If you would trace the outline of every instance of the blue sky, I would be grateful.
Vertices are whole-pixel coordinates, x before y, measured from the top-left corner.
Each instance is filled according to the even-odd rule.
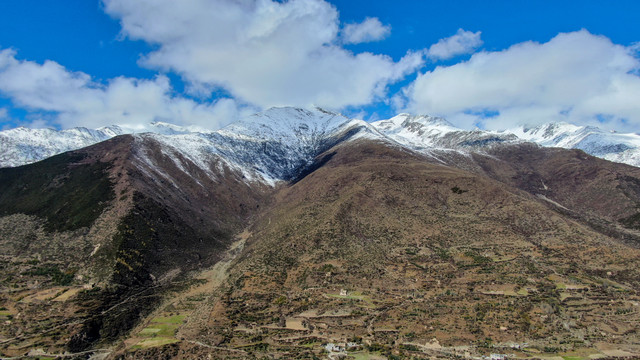
[[[502,128],[553,121],[566,121],[626,131],[640,131],[640,69],[638,54],[640,2],[632,1],[435,1],[297,0],[293,1],[171,0],[68,0],[62,1],[26,0],[0,2],[0,128],[27,126],[65,128],[75,126],[97,127],[115,123],[137,127],[156,120],[218,128],[247,114],[272,106],[322,106],[369,120],[389,117],[401,111],[444,116],[460,127]]]

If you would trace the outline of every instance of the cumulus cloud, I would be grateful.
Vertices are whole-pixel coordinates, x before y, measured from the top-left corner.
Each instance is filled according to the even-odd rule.
[[[343,41],[348,44],[355,44],[381,40],[387,37],[391,31],[391,26],[382,24],[378,18],[369,18],[371,17],[365,19],[362,23],[352,24],[347,24],[342,31]]]
[[[445,116],[464,125],[481,124],[489,128],[505,128],[519,124],[533,125],[551,121],[565,121],[582,124],[608,125],[624,130],[635,130],[640,124],[640,79],[638,75],[640,64],[634,49],[612,43],[608,38],[592,34],[585,30],[557,35],[547,43],[527,42],[514,45],[504,51],[475,53],[468,61],[445,67],[439,67],[420,75],[404,92],[407,101],[406,108],[410,111]]]
[[[427,51],[427,56],[434,60],[444,60],[452,58],[456,56],[473,53],[475,50],[483,44],[480,31],[476,32],[466,31],[460,28],[455,35],[440,40],[435,44],[431,45]]]
[[[182,97],[173,96],[171,86],[167,77],[161,76],[149,80],[120,77],[111,80],[106,84],[95,82],[86,73],[69,71],[56,62],[46,60],[43,64],[17,59],[15,50],[5,49],[0,51],[0,92],[11,99],[14,104],[36,112],[45,112],[47,117],[53,116],[55,122],[64,127],[81,126],[96,127],[114,124],[120,124],[138,127],[154,121],[167,121],[179,124],[192,124],[210,128],[216,128],[237,119],[242,111],[233,99],[223,99],[211,104],[201,104]]]
[[[413,72],[424,63],[421,52],[409,53],[397,62],[388,56],[368,53],[351,53],[340,46],[338,11],[325,0],[293,0],[285,2],[266,0],[138,0],[103,0],[105,12],[120,20],[123,35],[131,39],[142,40],[155,45],[157,49],[145,55],[140,63],[149,68],[178,72],[196,90],[222,87],[239,99],[262,107],[284,105],[308,106],[312,104],[337,108],[367,104],[385,95],[387,85]],[[378,36],[374,20],[357,25],[354,29],[362,32],[362,36]]]

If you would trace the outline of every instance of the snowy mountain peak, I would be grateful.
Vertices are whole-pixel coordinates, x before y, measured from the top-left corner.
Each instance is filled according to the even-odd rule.
[[[151,123],[149,128],[147,132],[151,132],[166,135],[172,135],[194,133],[209,133],[213,131],[211,131],[200,127],[194,126],[181,126],[169,123],[157,121]]]
[[[533,127],[527,126],[523,126],[516,128],[507,130],[506,132],[515,134],[519,137],[528,141],[538,142],[538,143],[546,141],[558,142],[557,138],[562,137],[568,134],[576,134],[580,132],[584,132],[588,127],[578,126],[564,122],[558,122],[556,123],[547,123]],[[598,128],[590,128],[593,130],[600,132]]]
[[[305,141],[313,140],[337,128],[350,120],[342,115],[326,111],[318,108],[311,110],[289,107],[274,107],[262,112],[252,115],[245,119],[241,120],[226,127],[221,130],[223,133],[232,134],[260,139],[268,139],[280,141],[292,141],[296,142],[296,138]]]
[[[0,132],[0,167],[9,167],[18,166],[34,162],[67,151],[73,150],[91,145],[108,139],[114,136],[122,134],[123,130],[117,126],[112,126],[94,130],[82,127],[78,127],[64,130],[46,129],[33,129],[21,127]]]
[[[437,117],[426,115],[413,115],[405,113],[402,113],[391,119],[399,118],[405,124],[418,123],[427,126],[446,126],[450,127],[455,128],[455,126],[445,119],[441,117]]]
[[[371,123],[372,126],[382,133],[403,145],[415,148],[421,148],[438,146],[438,140],[443,138],[447,134],[461,130],[442,118],[423,115],[415,116],[403,113],[387,120],[382,120]]]
[[[505,133],[511,133],[524,140],[537,143],[543,146],[550,147],[573,148],[582,150],[592,155],[600,157],[612,161],[620,162],[636,166],[640,166],[640,135],[631,133],[626,134],[613,132],[606,132],[596,127],[590,126],[579,126],[563,122],[558,123],[548,123],[532,128],[524,126],[512,129],[506,130]]]
[[[397,131],[402,128],[415,132],[429,128],[430,129],[439,128],[442,130],[448,130],[452,131],[456,130],[460,130],[443,118],[424,115],[419,115],[417,116],[405,113],[402,113],[387,120],[382,120],[372,123],[376,128],[383,129],[386,131]]]
[[[124,129],[117,125],[110,125],[112,126],[108,126],[102,127],[97,129],[97,131],[101,132],[107,136],[113,137],[116,136],[126,133]]]
[[[138,142],[155,141],[161,144],[160,148],[163,154],[173,161],[179,169],[191,168],[184,163],[185,159],[213,177],[225,168],[241,174],[246,181],[257,181],[272,185],[281,180],[289,180],[295,178],[314,162],[315,157],[329,148],[342,142],[363,138],[370,139],[387,139],[369,124],[361,120],[353,120],[341,115],[317,108],[312,110],[293,108],[272,108],[263,112],[255,114],[215,132],[162,135],[151,133],[137,136]],[[155,157],[140,153],[139,158],[151,169],[155,168],[153,161]]]

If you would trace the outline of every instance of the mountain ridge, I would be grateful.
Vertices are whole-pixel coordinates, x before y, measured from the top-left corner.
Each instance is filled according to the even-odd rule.
[[[535,142],[543,146],[552,146],[565,148],[580,149],[592,155],[616,162],[624,163],[635,166],[640,166],[640,156],[638,156],[640,144],[640,136],[635,133],[626,133],[608,132],[593,126],[579,126],[563,122],[558,123],[548,123],[534,127],[522,126],[518,128],[507,130],[505,132],[514,134],[524,140]]]
[[[577,126],[566,123],[549,123],[534,127],[523,126],[502,131],[466,130],[455,127],[445,119],[426,115],[400,114],[392,118],[368,123],[318,108],[308,110],[299,108],[283,107],[269,109],[250,116],[216,131],[211,131],[192,126],[185,127],[162,122],[154,122],[142,130],[116,126],[102,128],[95,130],[80,128],[64,130],[17,128],[0,132],[0,167],[14,167],[38,161],[61,152],[78,149],[126,133],[141,134],[148,133],[157,135],[183,153],[207,147],[217,153],[214,148],[226,148],[230,153],[228,142],[247,141],[267,147],[275,146],[293,161],[289,166],[294,168],[308,162],[330,137],[347,128],[358,128],[362,130],[356,136],[387,142],[393,142],[412,150],[437,156],[441,151],[477,151],[499,143],[514,144],[527,141],[546,147],[558,147],[579,149],[598,157],[635,166],[640,166],[640,135],[609,133],[594,127]],[[245,171],[247,177],[273,183],[284,179],[284,173],[271,174],[262,167],[255,175],[251,169]],[[236,159],[231,166],[244,167]],[[206,158],[207,154],[202,151],[200,156]]]

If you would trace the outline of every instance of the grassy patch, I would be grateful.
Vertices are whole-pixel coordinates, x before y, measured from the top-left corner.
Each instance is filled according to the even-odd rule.
[[[567,288],[567,287],[563,280],[560,276],[555,275],[551,275],[547,277],[548,280],[553,282],[557,290],[563,290]]]
[[[180,324],[184,321],[185,315],[173,315],[175,316],[163,317],[157,317],[151,320],[152,323],[163,323],[176,324]]]
[[[180,325],[174,324],[155,324],[155,325],[144,328],[139,334],[144,337],[170,337],[174,336],[179,326]]]
[[[144,335],[154,337],[173,337],[175,334],[179,326],[174,324],[161,324],[152,327],[148,327],[142,330],[140,334],[144,336]],[[142,333],[145,332],[147,333]]]
[[[145,339],[132,346],[132,349],[141,349],[160,346],[166,345],[178,342],[180,341],[178,339],[170,338],[153,338],[151,339]]]
[[[522,289],[518,290],[516,294],[520,296],[528,296],[529,294],[528,290],[525,288],[520,288]]]
[[[151,336],[151,337],[155,336],[160,332],[163,330],[161,328],[151,327],[147,327],[140,331],[140,335],[145,336]]]
[[[568,293],[563,291],[564,292],[560,292],[560,300],[562,301],[566,300],[566,299],[571,297],[571,294]]]
[[[140,331],[139,335],[145,337],[173,337],[180,326],[183,322],[185,315],[176,315],[172,316],[161,316],[153,318],[150,323],[147,327]]]

